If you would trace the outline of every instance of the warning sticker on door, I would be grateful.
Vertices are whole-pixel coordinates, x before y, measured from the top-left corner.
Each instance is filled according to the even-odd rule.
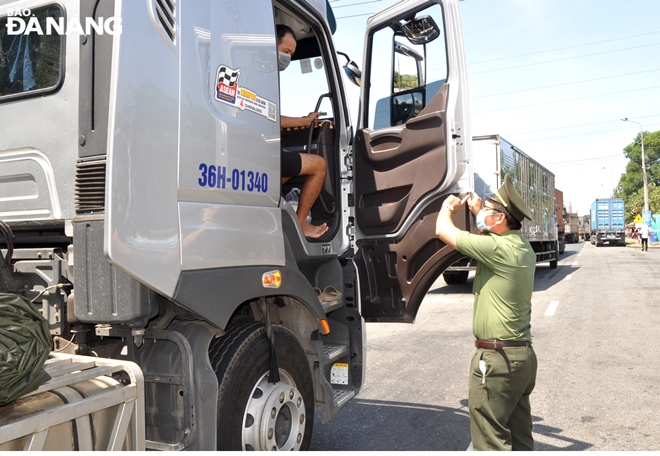
[[[348,385],[348,371],[349,365],[344,363],[335,363],[331,369],[331,384],[335,384]]]
[[[215,94],[215,99],[220,102],[236,107],[242,110],[248,110],[257,114],[265,117],[274,122],[277,120],[276,115],[276,104],[259,96],[258,94],[246,88],[239,85],[240,69],[233,69],[224,65],[219,65],[217,72]]]

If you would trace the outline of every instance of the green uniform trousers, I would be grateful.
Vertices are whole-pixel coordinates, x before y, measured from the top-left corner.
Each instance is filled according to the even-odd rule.
[[[471,436],[474,450],[513,450],[534,451],[531,411],[529,397],[535,385],[537,368],[537,359],[532,347],[506,347],[502,349],[478,349],[471,361],[468,399],[470,415]],[[483,376],[479,363],[482,359],[485,363],[485,376]]]

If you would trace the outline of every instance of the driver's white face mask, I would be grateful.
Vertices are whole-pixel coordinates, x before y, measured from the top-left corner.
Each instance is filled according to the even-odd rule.
[[[280,51],[278,51],[278,67],[279,71],[282,71],[288,67],[291,61],[291,55],[288,54]]]

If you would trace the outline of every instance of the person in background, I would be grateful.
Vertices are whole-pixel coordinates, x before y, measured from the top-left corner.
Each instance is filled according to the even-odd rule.
[[[650,232],[650,228],[649,227],[646,223],[642,223],[642,225],[639,231],[641,242],[642,251],[648,251],[648,244]]]
[[[473,288],[474,295],[473,332],[477,349],[471,361],[469,384],[469,405],[471,434],[474,450],[533,450],[532,420],[529,396],[536,385],[537,359],[531,343],[531,302],[536,264],[536,256],[530,244],[519,232],[524,217],[531,220],[531,213],[516,190],[507,174],[501,187],[482,204],[481,198],[475,195],[460,199],[450,194],[444,202],[437,218],[436,233],[443,243],[478,261]],[[466,202],[476,221],[480,235],[457,229],[452,220],[452,214]]]
[[[282,185],[294,176],[307,176],[301,190],[296,214],[304,235],[309,238],[318,238],[328,231],[328,227],[326,223],[317,226],[308,223],[306,219],[308,214],[321,191],[327,173],[327,164],[324,158],[317,155],[306,153],[302,154],[283,150],[281,156]],[[290,27],[280,24],[276,26],[279,71],[283,71],[289,64],[296,49],[297,43],[294,32]],[[314,112],[305,117],[291,117],[280,115],[281,128],[310,127],[317,124],[321,112]]]

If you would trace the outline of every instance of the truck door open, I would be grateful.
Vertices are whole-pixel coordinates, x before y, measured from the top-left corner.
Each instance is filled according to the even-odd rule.
[[[459,193],[471,187],[471,179],[467,164],[469,141],[466,77],[458,6],[438,0],[420,0],[392,7],[370,18],[367,24],[360,113],[354,147],[355,185],[355,215],[358,252],[355,259],[359,270],[362,313],[366,321],[389,321],[412,322],[427,290],[441,272],[459,258],[460,254],[444,245],[435,235],[435,222],[442,202],[449,193]],[[454,215],[454,221],[461,229],[469,226],[468,212]]]

